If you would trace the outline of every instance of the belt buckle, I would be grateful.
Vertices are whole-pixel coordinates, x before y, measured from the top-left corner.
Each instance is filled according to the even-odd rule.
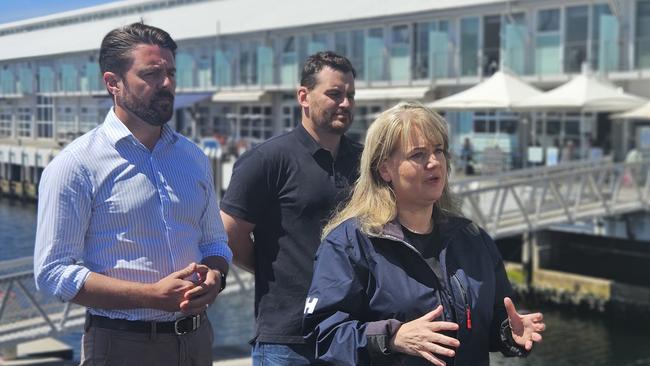
[[[199,327],[201,322],[200,315],[201,314],[199,314],[189,317],[178,319],[174,322],[174,331],[176,335],[182,335],[195,331]],[[188,330],[184,329],[179,329],[179,324],[184,321],[192,319],[191,320],[192,324],[191,329]]]

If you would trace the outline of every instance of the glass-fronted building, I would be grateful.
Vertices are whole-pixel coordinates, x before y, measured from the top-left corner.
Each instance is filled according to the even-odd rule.
[[[104,34],[114,27],[141,20],[169,31],[179,45],[177,56],[177,101],[173,124],[178,131],[195,138],[217,135],[227,140],[259,141],[292,128],[301,116],[294,96],[301,64],[306,56],[317,51],[331,49],[348,56],[357,70],[357,111],[351,134],[360,140],[375,114],[403,99],[432,101],[471,87],[500,69],[509,69],[537,87],[550,90],[587,67],[632,93],[650,97],[650,0],[532,0],[512,1],[480,0],[403,1],[333,0],[319,4],[294,0],[272,1],[250,0],[139,0],[120,2],[0,25],[0,138],[0,145],[61,146],[99,124],[112,104],[102,82],[97,61],[99,44]],[[517,152],[521,127],[518,116],[510,112],[478,112],[448,113],[457,150],[465,137],[472,137],[476,149],[495,144],[508,151]],[[576,138],[578,121],[572,113],[558,113],[556,118],[539,126],[552,139]],[[591,138],[603,139],[612,131],[595,125]],[[0,161],[10,155],[0,149]]]

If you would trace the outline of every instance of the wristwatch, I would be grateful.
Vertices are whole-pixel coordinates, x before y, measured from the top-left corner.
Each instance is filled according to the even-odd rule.
[[[225,289],[226,285],[226,279],[227,275],[225,272],[221,271],[219,271],[220,275],[220,288],[219,292],[221,292]]]

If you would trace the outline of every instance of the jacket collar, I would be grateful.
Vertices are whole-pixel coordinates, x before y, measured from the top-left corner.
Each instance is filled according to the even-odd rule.
[[[437,230],[443,243],[459,229],[471,224],[471,221],[463,217],[453,216],[444,216],[436,220],[434,220],[435,230]],[[392,239],[396,239],[401,241],[405,241],[405,237],[402,226],[396,218],[386,224],[385,224],[380,235],[376,237],[383,237]]]

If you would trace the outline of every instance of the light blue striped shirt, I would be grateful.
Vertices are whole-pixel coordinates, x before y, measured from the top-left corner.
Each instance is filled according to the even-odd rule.
[[[152,152],[137,140],[111,109],[103,124],[72,142],[45,168],[39,187],[38,216],[34,261],[36,283],[39,290],[65,301],[75,298],[91,271],[115,278],[142,283],[153,283],[168,275],[208,256],[222,256],[230,263],[232,256],[218,211],[209,160],[197,146],[165,125],[160,138]],[[136,320],[174,320],[182,315],[153,309],[106,310],[93,308],[90,313],[109,317]]]

